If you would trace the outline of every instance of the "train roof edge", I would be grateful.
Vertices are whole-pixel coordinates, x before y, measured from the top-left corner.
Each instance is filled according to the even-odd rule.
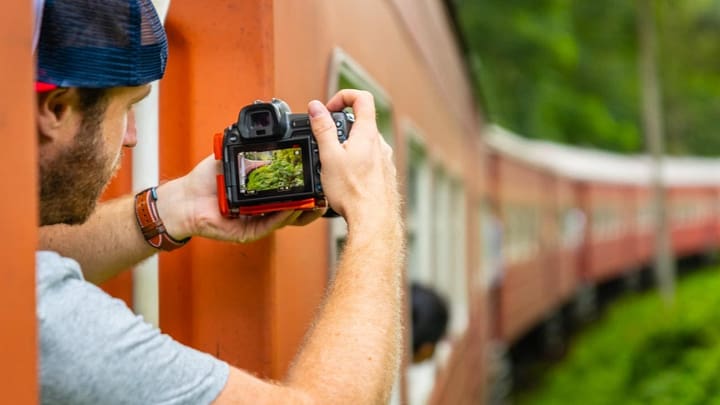
[[[580,181],[594,181],[617,184],[640,185],[648,185],[652,182],[651,157],[646,154],[625,155],[596,149],[583,148],[542,140],[534,140],[526,138],[496,124],[488,124],[484,130],[484,141],[490,149],[561,176]],[[720,185],[720,158],[682,157],[665,157],[662,162],[663,182],[668,185],[681,187],[685,186]]]

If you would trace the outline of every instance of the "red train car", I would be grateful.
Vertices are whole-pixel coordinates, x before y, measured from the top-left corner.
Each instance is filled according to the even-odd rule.
[[[581,250],[587,219],[579,204],[579,196],[577,190],[577,186],[573,180],[554,173],[553,178],[555,197],[554,208],[555,230],[549,233],[555,240],[551,250],[552,254],[547,267],[554,267],[556,272],[555,281],[557,288],[557,299],[559,304],[564,304],[573,299],[579,282],[578,266],[581,259]]]
[[[672,250],[678,255],[682,256],[700,252],[710,251],[718,244],[718,236],[716,232],[716,226],[717,216],[715,210],[717,203],[717,195],[714,189],[701,186],[675,186],[668,189],[669,212],[671,231]]]
[[[617,278],[630,269],[637,267],[639,264],[635,249],[636,233],[633,211],[627,208],[635,206],[635,201],[632,187],[622,184],[594,183],[587,182],[583,185],[580,198],[584,209],[588,216],[588,228],[583,255],[585,255],[583,273],[584,278],[595,283],[599,283],[613,278]]]
[[[545,211],[552,202],[552,194],[548,194],[543,186],[545,173],[539,170],[513,164],[509,159],[504,161],[499,175],[502,185],[498,193],[501,203],[502,218],[506,228],[504,251],[505,265],[502,289],[501,317],[503,326],[501,331],[503,338],[512,341],[516,339],[532,325],[538,323],[554,304],[554,291],[555,285],[552,281],[552,269],[546,265],[548,259],[544,236],[542,230]]]
[[[505,342],[512,343],[544,318],[558,303],[561,295],[558,282],[563,273],[549,263],[555,263],[558,257],[556,213],[558,201],[554,191],[554,179],[545,169],[504,152],[503,145],[493,145],[497,154],[491,158],[492,165],[488,171],[492,176],[489,191],[492,199],[496,201],[503,228],[502,269],[498,313],[494,315],[499,319],[497,337]]]

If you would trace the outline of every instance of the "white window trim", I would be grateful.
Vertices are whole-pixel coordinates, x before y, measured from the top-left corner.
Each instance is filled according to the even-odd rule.
[[[425,284],[433,284],[432,266],[433,262],[432,216],[432,205],[430,200],[432,196],[432,165],[422,132],[407,120],[403,125],[403,133],[407,139],[406,144],[408,155],[408,174],[412,169],[412,165],[418,162],[413,161],[413,150],[419,151],[423,159],[419,162],[417,184],[418,200],[415,207],[415,212],[410,212],[408,207],[407,217],[408,231],[414,235],[417,252],[409,252],[409,254],[418,253],[417,261],[418,269],[410,269],[409,276],[412,280]],[[410,198],[410,194],[408,189],[408,199]]]

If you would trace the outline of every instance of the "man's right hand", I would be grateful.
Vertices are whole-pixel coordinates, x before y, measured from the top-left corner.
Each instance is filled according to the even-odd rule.
[[[399,210],[399,198],[396,179],[396,170],[392,160],[392,150],[377,130],[373,96],[369,92],[357,90],[341,90],[325,105],[316,100],[309,102],[308,111],[311,118],[311,125],[317,141],[322,165],[321,180],[330,205],[352,225],[368,221],[385,213],[396,214]],[[352,107],[355,117],[355,122],[346,142],[341,144],[338,140],[336,127],[329,111],[340,111],[347,107]]]

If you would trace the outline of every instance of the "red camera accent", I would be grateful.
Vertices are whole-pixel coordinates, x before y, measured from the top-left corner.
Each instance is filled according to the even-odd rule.
[[[216,133],[214,136],[213,144],[214,156],[216,160],[222,160],[223,142],[223,134],[221,133]]]
[[[304,200],[273,203],[247,207],[240,207],[239,210],[240,214],[245,215],[256,215],[269,212],[291,210],[312,210],[320,206],[316,202],[315,198],[304,199]]]

